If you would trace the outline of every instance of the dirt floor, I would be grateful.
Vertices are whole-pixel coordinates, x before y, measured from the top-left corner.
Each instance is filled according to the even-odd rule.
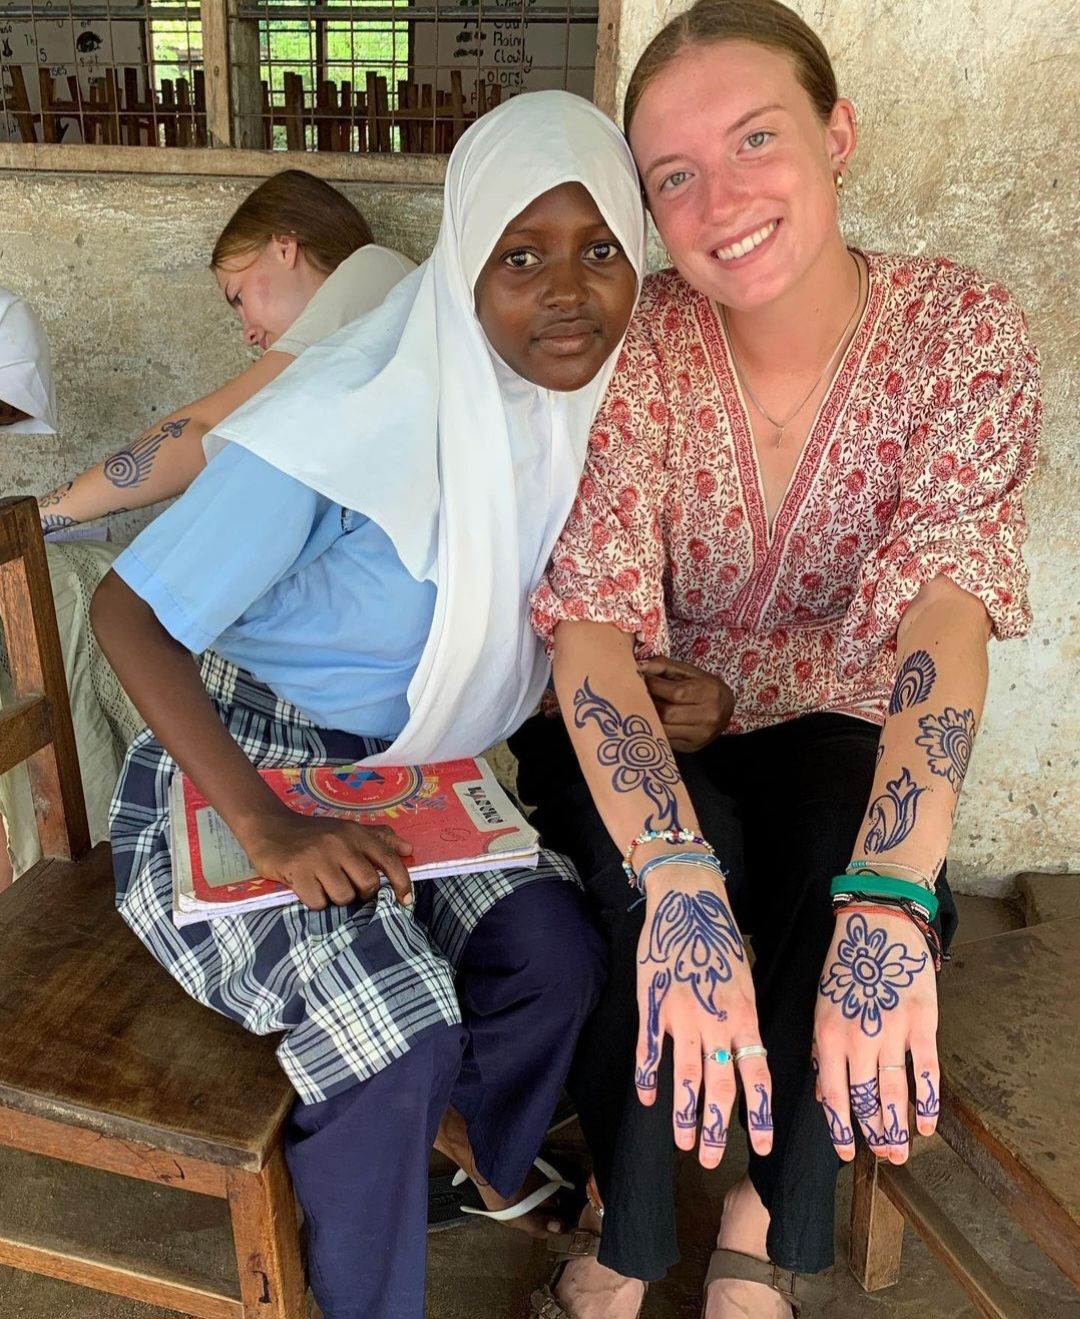
[[[216,1282],[235,1275],[230,1238],[220,1201],[62,1165],[50,1160],[0,1151],[0,1238],[15,1224],[51,1241],[91,1242],[120,1256],[151,1258]],[[526,1319],[528,1292],[545,1279],[550,1267],[542,1247],[504,1228],[469,1222],[430,1235],[428,1319]],[[1013,1225],[998,1203],[940,1142],[914,1160],[915,1173],[1017,1294],[1033,1319],[1080,1319],[1080,1296]],[[804,1319],[849,1319],[869,1315],[885,1319],[958,1319],[978,1313],[949,1275],[910,1232],[905,1237],[903,1277],[899,1286],[871,1295],[863,1293],[846,1267],[850,1170],[841,1175],[837,1212],[837,1266],[820,1283],[821,1295],[804,1308]],[[680,1164],[679,1187],[683,1257],[676,1269],[650,1292],[643,1319],[697,1319],[701,1283],[725,1188],[744,1170],[741,1140],[734,1139],[721,1169],[707,1176],[691,1158]],[[162,1311],[57,1281],[0,1268],[0,1319],[166,1319]],[[989,899],[961,898],[963,939],[981,938],[1021,922],[1012,906]],[[571,1155],[581,1152],[575,1127],[559,1132],[555,1142]]]

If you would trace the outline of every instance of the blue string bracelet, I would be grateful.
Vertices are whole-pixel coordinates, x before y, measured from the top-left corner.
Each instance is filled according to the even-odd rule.
[[[632,840],[623,857],[622,866],[629,883],[638,888],[638,879],[633,863],[633,856],[637,847],[656,841],[664,841],[671,844],[686,843],[693,843],[707,848],[710,854],[714,851],[706,840],[688,829],[674,828],[665,830],[646,829]]]
[[[663,855],[651,859],[643,864],[634,881],[635,886],[644,896],[646,879],[650,872],[663,865],[677,863],[687,867],[706,869],[720,876],[726,882],[727,877],[719,861],[713,853],[705,854],[694,852],[683,852]]]

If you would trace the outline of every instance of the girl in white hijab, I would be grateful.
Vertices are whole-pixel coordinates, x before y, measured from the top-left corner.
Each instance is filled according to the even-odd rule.
[[[633,307],[643,262],[643,215],[635,167],[617,129],[588,103],[561,92],[516,97],[468,130],[448,163],[443,225],[432,257],[371,314],[308,352],[269,389],[220,427],[220,450],[203,476],[122,555],[94,598],[93,618],[103,649],[151,728],[130,749],[113,804],[112,837],[120,912],[154,955],[195,998],[259,1033],[284,1032],[277,1054],[300,1096],[286,1132],[286,1155],[310,1231],[311,1284],[327,1319],[418,1319],[422,1316],[427,1154],[447,1105],[459,1159],[489,1210],[544,1198],[525,1183],[568,1068],[577,1033],[598,992],[602,957],[574,876],[562,858],[544,851],[536,868],[446,878],[410,887],[407,837],[288,812],[254,772],[257,765],[434,760],[480,753],[531,711],[547,672],[527,622],[526,604],[574,497],[591,423]],[[179,763],[235,832],[260,874],[289,884],[300,903],[178,928],[172,924],[167,789]]]
[[[0,287],[0,426],[6,434],[52,434],[56,432],[57,417],[48,341],[39,318],[28,302],[8,290]]]

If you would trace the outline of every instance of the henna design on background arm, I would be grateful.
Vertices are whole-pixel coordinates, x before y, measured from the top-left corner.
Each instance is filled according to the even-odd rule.
[[[148,478],[158,452],[166,440],[179,438],[191,418],[183,418],[163,423],[158,431],[142,436],[125,449],[115,453],[105,460],[102,470],[106,479],[117,488],[124,489],[138,487]]]
[[[927,651],[920,649],[910,653],[903,662],[897,674],[889,703],[888,714],[895,715],[904,710],[923,703],[929,698],[936,679],[936,670],[933,660]]]
[[[67,481],[55,487],[51,490],[37,499],[39,509],[44,509],[58,504],[72,489],[75,481]]]
[[[889,934],[884,926],[871,928],[861,911],[847,917],[845,932],[837,947],[837,957],[819,983],[820,995],[841,1006],[842,1014],[848,1020],[858,1019],[863,1034],[872,1038],[880,1033],[883,1023],[882,1014],[895,1008],[900,1002],[899,990],[911,986],[915,976],[927,966],[928,954],[925,950],[916,957],[901,940],[889,944]]]
[[[643,789],[654,809],[644,822],[647,829],[679,828],[675,789],[681,779],[669,744],[656,734],[648,720],[641,714],[622,715],[611,702],[591,690],[587,676],[573,698],[575,728],[583,729],[590,720],[596,724],[603,738],[596,750],[597,761],[603,766],[613,770],[612,786],[619,794]]]
[[[46,514],[40,517],[42,532],[46,534],[76,525],[77,519],[65,515],[55,514]]]
[[[663,1001],[671,985],[672,977],[669,969],[664,968],[654,973],[648,992],[648,1014],[646,1026],[646,1035],[648,1050],[644,1063],[636,1070],[635,1082],[639,1089],[656,1090],[658,1083],[658,1067],[662,1050],[662,1040],[660,1028],[660,1012]]]
[[[972,709],[959,710],[947,706],[941,715],[926,715],[919,719],[920,734],[915,743],[925,749],[930,770],[934,774],[945,778],[958,794],[961,789],[970,760],[975,730],[975,717]]]
[[[691,894],[673,889],[662,898],[654,914],[650,931],[648,950],[641,963],[654,962],[671,969],[675,982],[689,984],[699,1004],[717,1020],[725,1020],[726,1014],[715,1000],[719,986],[733,978],[733,961],[745,961],[745,952],[735,922],[725,902],[716,893],[706,890]]]
[[[909,835],[916,824],[918,799],[928,789],[917,785],[911,776],[910,771],[904,767],[899,778],[886,781],[886,790],[871,802],[868,812],[870,825],[862,845],[866,853],[880,853],[893,849]]]

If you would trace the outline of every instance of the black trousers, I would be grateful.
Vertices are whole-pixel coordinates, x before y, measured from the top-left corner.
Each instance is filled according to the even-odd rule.
[[[781,1267],[805,1273],[821,1271],[833,1262],[835,1180],[839,1166],[813,1086],[811,1047],[817,986],[833,932],[828,884],[849,862],[873,783],[879,727],[851,716],[812,714],[762,731],[723,737],[698,753],[676,757],[702,829],[728,873],[728,889],[735,917],[752,946],[759,1023],[773,1081],[774,1146],[770,1156],[750,1155],[750,1178],[771,1215],[768,1254]],[[633,1082],[638,1019],[636,998],[637,944],[646,912],[621,870],[620,855],[595,809],[562,721],[536,716],[510,740],[519,761],[518,795],[537,809],[535,822],[547,845],[574,860],[611,951],[608,984],[582,1035],[568,1083],[592,1154],[605,1212],[600,1261],[624,1276],[656,1281],[678,1260],[673,1184],[675,1149],[671,1130],[672,1082],[669,1040],[654,1107],[639,1104]],[[955,906],[943,878],[939,886],[946,943],[955,925]]]

